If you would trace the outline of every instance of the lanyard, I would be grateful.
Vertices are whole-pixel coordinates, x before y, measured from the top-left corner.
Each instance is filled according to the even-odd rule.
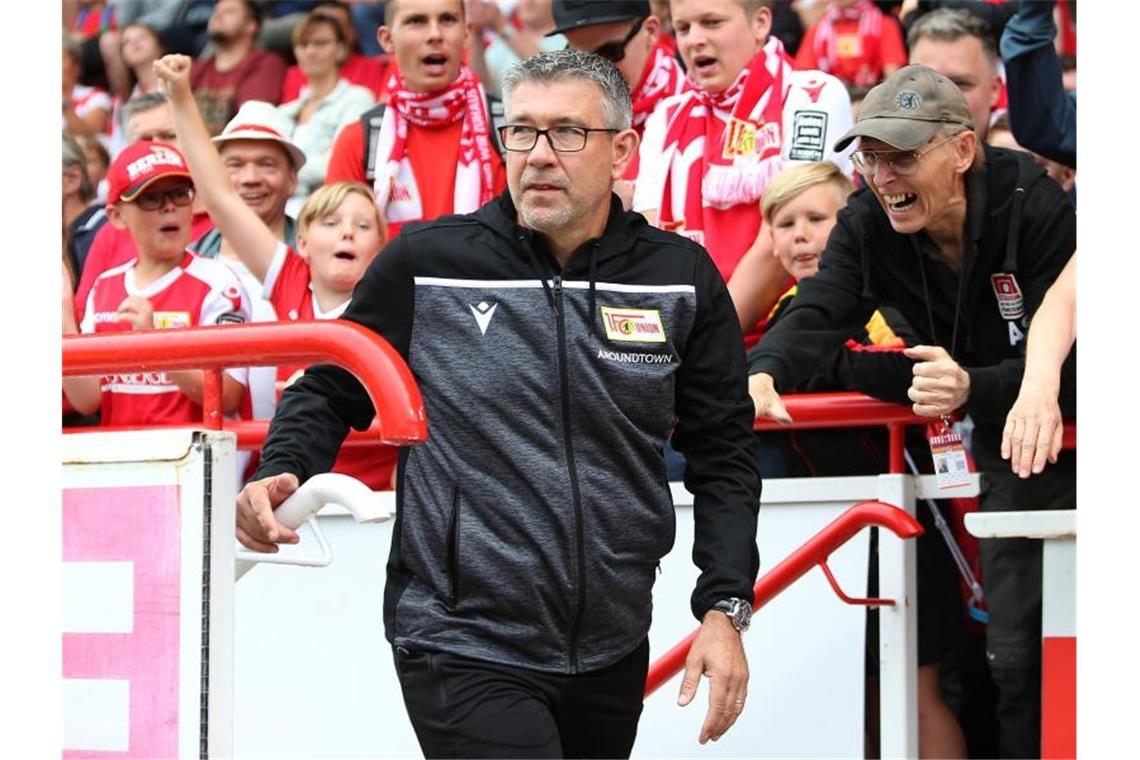
[[[964,275],[965,255],[963,250],[962,263],[962,270],[958,272],[958,285],[955,303],[950,346],[948,350],[951,358],[957,361],[955,357],[959,320],[964,290],[965,279]],[[924,301],[926,306],[930,330],[931,338],[936,345],[939,343],[934,324],[930,293],[925,266],[925,255],[916,242],[914,246],[918,257],[923,289]],[[949,415],[941,415],[944,432],[951,428],[952,421]]]

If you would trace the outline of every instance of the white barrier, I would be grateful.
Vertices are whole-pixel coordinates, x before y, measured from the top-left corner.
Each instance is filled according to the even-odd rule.
[[[1042,555],[1042,758],[1074,758],[1077,752],[1076,733],[1077,636],[1076,622],[1076,510],[976,513],[965,516],[966,528],[981,540],[997,538],[1029,538],[1043,540]]]
[[[72,604],[67,605],[86,628],[65,635],[66,679],[86,681],[71,692],[75,704],[104,711],[102,738],[83,736],[79,708],[69,701],[65,725],[88,745],[71,744],[72,758],[148,756],[270,758],[421,756],[405,712],[381,625],[384,570],[393,523],[359,524],[342,508],[325,508],[321,521],[337,559],[328,568],[266,567],[233,586],[233,448],[229,435],[170,430],[157,433],[69,435],[65,473],[65,536],[105,530],[122,552],[117,555],[65,552],[67,562],[110,562],[98,572],[73,586],[81,598],[83,585],[105,589],[111,602],[100,619]],[[745,639],[752,675],[748,708],[738,724],[718,742],[699,747],[696,740],[707,704],[706,684],[690,707],[676,707],[677,678],[647,699],[634,757],[863,757],[864,607],[847,606],[836,597],[821,572],[813,571],[759,611]],[[179,666],[165,688],[179,695],[176,712],[137,717],[140,689],[130,668],[109,680],[106,672],[76,672],[76,662],[88,667],[104,636],[122,636],[123,619],[109,612],[126,604],[123,563],[153,548],[179,546]],[[898,602],[880,612],[882,757],[917,757],[914,544],[880,530],[880,596]],[[885,476],[765,482],[758,536],[763,572],[856,502],[874,498],[914,512],[915,493],[931,487],[924,477]],[[655,587],[650,657],[657,657],[696,626],[688,607],[693,583],[691,498],[676,485],[677,539]],[[868,533],[864,532],[829,558],[839,585],[852,596],[866,595]],[[127,638],[115,644],[128,664],[153,660],[151,645]],[[73,506],[101,501],[120,511],[97,515],[97,531]],[[171,713],[177,736],[155,746],[147,733]],[[136,572],[132,589],[136,635],[144,597]],[[84,656],[66,656],[70,641],[92,640]],[[282,548],[282,554],[311,551],[305,532],[300,546]],[[177,530],[159,519],[161,514],[181,516]],[[203,505],[213,512],[213,530],[203,522]],[[127,681],[126,698],[122,686],[97,685],[100,680]],[[194,649],[210,652],[206,666],[194,658]],[[208,610],[208,634],[201,634],[202,609]],[[209,545],[205,561],[192,550]],[[391,508],[391,493],[379,496]]]
[[[317,570],[287,567],[266,568],[245,578],[236,591],[236,634],[235,756],[239,758],[414,757],[422,756],[405,712],[382,627],[382,590],[392,524],[357,525],[345,510],[330,508],[321,513],[321,523],[338,556],[330,567]],[[844,605],[815,570],[758,613],[745,639],[752,673],[749,706],[740,722],[719,741],[701,747],[696,741],[706,704],[704,686],[697,701],[683,710],[675,705],[678,678],[671,681],[646,701],[634,757],[863,757],[864,608]],[[903,542],[880,530],[880,596],[900,602],[880,612],[882,757],[917,757],[917,739],[913,541]],[[914,511],[915,479],[900,474],[874,477],[765,481],[758,534],[763,572],[858,500],[877,499]],[[650,633],[651,657],[657,657],[696,626],[688,605],[697,570],[691,563],[692,533],[691,497],[675,485],[678,533],[674,549],[664,560],[654,592],[654,622]],[[831,557],[830,565],[840,585],[853,596],[865,595],[868,537],[865,532]],[[303,729],[283,730],[279,718],[284,703],[293,715],[305,715]],[[933,478],[921,478],[917,491],[933,490]],[[283,548],[284,552],[303,552],[300,546]]]
[[[227,757],[232,750],[232,636],[235,451],[233,436],[189,430],[77,434],[64,437],[63,490],[64,631],[63,636],[63,755],[66,760],[85,758]]]

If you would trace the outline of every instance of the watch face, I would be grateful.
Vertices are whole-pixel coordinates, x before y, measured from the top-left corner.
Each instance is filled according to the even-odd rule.
[[[748,629],[752,614],[751,606],[746,600],[735,598],[720,601],[715,604],[714,608],[724,612],[729,618],[732,624],[738,631],[742,633]]]
[[[738,603],[733,616],[733,622],[736,628],[742,632],[749,628],[752,614],[750,607],[744,601]]]

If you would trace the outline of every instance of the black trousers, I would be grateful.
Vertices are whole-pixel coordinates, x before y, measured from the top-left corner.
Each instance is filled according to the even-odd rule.
[[[402,647],[394,647],[395,665],[403,693],[406,708],[425,758],[629,758],[642,708],[649,650],[647,638],[637,649],[609,667],[589,673],[574,675],[553,674],[470,659],[440,652],[410,651]]]

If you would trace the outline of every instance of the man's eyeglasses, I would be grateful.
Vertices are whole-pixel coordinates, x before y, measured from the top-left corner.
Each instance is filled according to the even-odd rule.
[[[619,41],[611,41],[603,44],[593,51],[593,53],[616,64],[623,60],[625,56],[626,47],[639,32],[641,29],[646,17],[642,17],[637,19],[629,31],[623,39]]]
[[[153,191],[141,194],[131,201],[138,209],[145,211],[154,211],[165,207],[168,200],[178,207],[184,207],[190,205],[194,198],[194,188],[189,185],[164,191]]]
[[[919,160],[953,139],[958,135],[953,135],[922,152],[914,151],[883,151],[857,150],[853,152],[852,159],[857,169],[866,176],[871,176],[876,172],[881,162],[885,162],[892,172],[901,176],[913,174],[917,170]]]
[[[591,128],[569,125],[561,125],[543,129],[522,125],[504,125],[499,128],[500,141],[506,150],[514,152],[529,152],[534,148],[540,136],[545,136],[552,150],[561,153],[579,152],[585,148],[589,133],[594,132],[616,133],[621,130],[609,128]]]

